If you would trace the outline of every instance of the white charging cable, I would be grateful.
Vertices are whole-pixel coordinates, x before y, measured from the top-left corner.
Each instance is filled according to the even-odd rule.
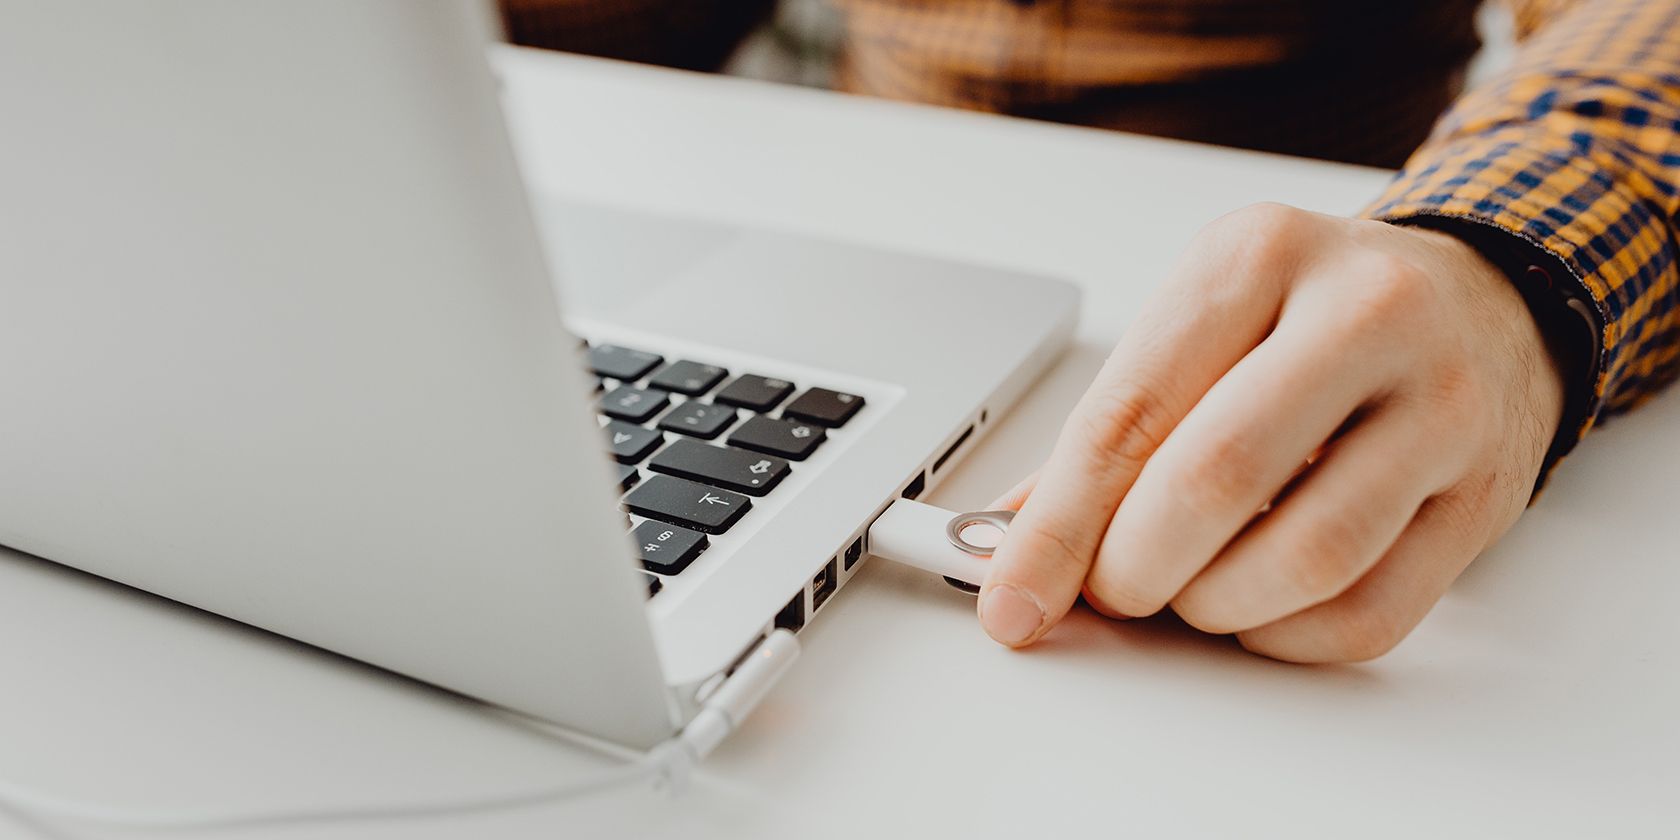
[[[700,711],[680,732],[629,763],[578,781],[536,786],[528,790],[421,803],[395,802],[272,810],[131,808],[72,799],[0,779],[0,805],[36,819],[46,818],[119,827],[157,829],[217,829],[383,821],[489,812],[565,800],[645,781],[655,789],[674,795],[686,789],[696,765],[743,722],[799,656],[800,646],[791,631],[779,629],[766,636],[703,703]]]
[[[662,756],[660,748],[675,744],[675,739],[625,765],[574,782],[536,787],[526,791],[492,794],[481,797],[420,803],[404,802],[349,804],[342,806],[267,810],[138,808],[71,799],[0,780],[0,804],[31,817],[128,828],[196,830],[366,822],[497,811],[578,797],[659,776]]]
[[[798,657],[800,647],[792,632],[779,629],[766,636],[703,703],[700,712],[676,735],[626,764],[581,780],[533,787],[529,790],[423,803],[399,802],[266,810],[209,809],[183,810],[131,808],[71,799],[0,778],[0,805],[34,818],[48,817],[88,824],[155,829],[198,829],[365,822],[490,812],[566,800],[646,781],[654,789],[674,794],[685,790],[695,766],[739,726]],[[902,498],[894,502],[869,528],[870,554],[978,586],[985,578],[990,547],[967,541],[962,535],[967,526],[979,524],[1006,530],[1012,512],[996,511],[961,514]]]

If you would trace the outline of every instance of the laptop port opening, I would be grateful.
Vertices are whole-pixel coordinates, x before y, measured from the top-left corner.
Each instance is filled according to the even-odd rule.
[[[848,571],[852,569],[861,558],[863,553],[863,548],[864,538],[860,535],[846,550],[844,554],[844,569]]]
[[[805,623],[805,614],[804,591],[794,594],[794,597],[777,614],[774,620],[774,627],[781,629],[786,629],[796,633],[801,630]]]
[[[923,492],[926,486],[926,472],[919,472],[913,480],[907,484],[901,494],[903,498],[914,500]]]
[[[812,609],[813,613],[822,606],[838,587],[838,565],[837,558],[832,558],[812,580]]]

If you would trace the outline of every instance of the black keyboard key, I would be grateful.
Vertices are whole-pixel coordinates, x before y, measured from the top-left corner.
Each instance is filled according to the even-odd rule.
[[[625,385],[621,385],[600,398],[599,404],[601,412],[613,418],[639,424],[646,421],[669,404],[668,395],[662,391]]]
[[[596,375],[626,381],[633,381],[641,378],[664,360],[658,354],[607,344],[593,346],[588,353],[590,368]]]
[[[662,582],[654,575],[643,573],[648,590],[649,597],[651,597],[659,592],[662,587]]]
[[[618,483],[620,490],[627,490],[632,486],[639,481],[640,475],[634,467],[626,465],[618,465]]]
[[[728,437],[729,444],[798,461],[806,459],[826,438],[826,433],[822,427],[815,424],[771,418],[763,416],[752,416]]]
[[[739,377],[727,385],[715,395],[713,401],[761,412],[771,410],[793,391],[793,384],[783,380],[748,374]]]
[[[698,396],[709,391],[727,375],[727,371],[719,367],[685,360],[673,363],[662,370],[650,380],[649,385],[666,391],[684,394],[690,396]]]
[[[653,471],[674,475],[756,496],[764,496],[789,473],[789,463],[781,458],[729,448],[714,446],[687,439],[678,439],[650,462],[647,467]]]
[[[783,417],[815,423],[830,428],[842,427],[864,404],[864,397],[821,388],[811,388],[801,394],[782,410]]]
[[[666,475],[654,475],[628,494],[622,502],[630,512],[641,516],[691,528],[710,534],[722,534],[752,507],[750,497]]]
[[[677,574],[684,570],[708,545],[708,538],[700,533],[660,522],[648,521],[636,527],[632,533],[636,551],[645,569],[664,574]]]
[[[634,464],[646,458],[663,442],[663,436],[660,432],[618,421],[610,421],[603,430],[609,441],[610,449],[615,459],[621,464]]]
[[[732,407],[701,403],[691,400],[675,407],[660,420],[658,425],[661,429],[710,440],[715,438],[725,429],[732,425],[737,418],[736,410]]]

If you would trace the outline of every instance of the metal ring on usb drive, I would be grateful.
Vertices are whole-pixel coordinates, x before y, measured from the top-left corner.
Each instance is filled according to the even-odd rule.
[[[946,525],[946,536],[952,545],[972,555],[983,557],[992,556],[995,546],[982,546],[974,544],[963,537],[962,532],[970,526],[980,524],[988,525],[1002,532],[1007,532],[1016,511],[1004,510],[961,513],[951,518]]]

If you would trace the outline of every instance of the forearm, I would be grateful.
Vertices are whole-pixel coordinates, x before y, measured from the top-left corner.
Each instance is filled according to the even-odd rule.
[[[1516,249],[1534,249],[1537,261],[1552,260],[1565,276],[1552,278],[1560,293],[1575,292],[1588,303],[1599,333],[1595,357],[1583,366],[1583,380],[1570,386],[1587,391],[1588,408],[1567,435],[1576,439],[1605,413],[1629,408],[1675,378],[1680,362],[1680,315],[1675,256],[1675,214],[1680,202],[1680,0],[1583,0],[1549,21],[1525,43],[1512,69],[1461,99],[1366,216],[1394,221],[1450,218],[1502,233]]]

